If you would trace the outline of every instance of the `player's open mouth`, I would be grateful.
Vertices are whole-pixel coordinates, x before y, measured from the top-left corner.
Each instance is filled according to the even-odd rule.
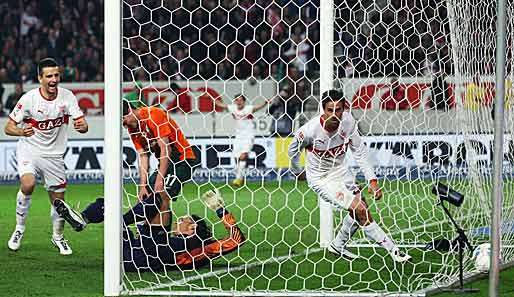
[[[57,85],[55,84],[51,85],[48,86],[49,91],[52,91],[52,93],[56,91]]]

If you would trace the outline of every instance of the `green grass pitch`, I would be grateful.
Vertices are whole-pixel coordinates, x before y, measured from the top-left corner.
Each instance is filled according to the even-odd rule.
[[[303,182],[295,186],[294,182],[270,183],[252,183],[240,189],[219,185],[229,210],[234,213],[247,237],[247,242],[240,250],[214,261],[210,267],[186,271],[169,271],[157,274],[127,274],[134,288],[143,288],[158,282],[164,289],[196,290],[204,286],[213,288],[266,290],[286,287],[291,290],[315,290],[322,286],[326,289],[339,291],[356,290],[409,290],[420,284],[415,275],[429,277],[439,265],[428,266],[429,261],[441,262],[441,255],[434,253],[424,253],[416,247],[407,249],[414,259],[413,264],[395,265],[380,248],[364,247],[357,250],[364,258],[350,263],[318,250],[318,217],[316,197]],[[67,226],[65,235],[74,251],[73,256],[61,257],[50,242],[51,230],[48,197],[40,186],[34,194],[22,248],[17,252],[8,251],[6,244],[15,224],[15,204],[16,186],[1,186],[2,195],[0,199],[0,239],[4,241],[0,250],[0,296],[101,296],[103,289],[103,225],[90,225],[84,232],[76,233]],[[373,215],[384,219],[379,223],[388,229],[396,239],[395,230],[419,225],[425,220],[445,220],[441,213],[433,210],[434,199],[428,192],[429,185],[422,182],[399,183],[385,182],[384,187],[386,195],[382,201],[370,203]],[[189,183],[184,190],[184,196],[173,204],[173,211],[178,215],[194,213],[206,216],[215,224],[215,236],[220,237],[226,234],[213,213],[202,205],[198,197],[213,185],[198,186]],[[67,194],[67,200],[73,205],[83,207],[103,193],[103,185],[70,185]],[[501,296],[514,296],[514,290],[511,285],[514,278],[514,269],[502,273]],[[472,286],[481,288],[481,293],[474,296],[487,296],[487,279]],[[396,199],[392,193],[399,190],[410,195],[402,200]],[[175,283],[185,278],[190,279],[187,284]],[[364,238],[360,230],[356,237],[357,241]],[[211,270],[216,271],[216,275],[205,277]],[[397,220],[388,220],[393,211]],[[408,209],[407,213],[400,215],[403,209]],[[415,230],[408,236],[417,236]],[[454,296],[449,294],[437,296]]]

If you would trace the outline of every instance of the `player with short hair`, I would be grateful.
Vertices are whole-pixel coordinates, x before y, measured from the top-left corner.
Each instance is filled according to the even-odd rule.
[[[219,100],[215,100],[215,105],[223,110],[228,110],[236,121],[235,138],[233,144],[233,155],[236,160],[236,168],[235,172],[236,178],[231,182],[235,186],[242,186],[244,179],[243,172],[246,167],[249,153],[253,147],[255,134],[254,127],[254,113],[260,110],[272,102],[275,99],[267,100],[258,105],[253,105],[247,104],[247,100],[245,96],[241,94],[239,94],[234,97],[233,104],[226,104]]]
[[[183,183],[191,180],[193,172],[199,164],[192,147],[184,135],[177,123],[162,109],[155,107],[141,107],[134,110],[127,101],[123,99],[123,124],[127,129],[139,157],[139,170],[140,178],[138,198],[141,200],[152,192],[161,194],[165,198],[163,202],[163,210],[169,209],[169,200],[176,200],[181,191]],[[149,157],[152,152],[159,162],[158,169],[149,175],[150,162]],[[166,212],[162,213],[164,221],[168,220],[169,214]]]
[[[19,177],[21,185],[17,195],[16,214],[16,228],[8,242],[9,249],[16,251],[20,248],[25,230],[25,224],[31,203],[31,196],[36,185],[36,175],[41,176],[52,203],[57,199],[64,200],[66,185],[65,165],[63,158],[67,145],[67,128],[71,117],[76,132],[85,133],[89,130],[83,113],[79,108],[77,99],[71,91],[58,86],[60,81],[60,72],[59,65],[53,58],[45,58],[38,63],[37,68],[40,87],[32,90],[22,96],[10,114],[4,130],[7,135],[19,137],[16,151]],[[51,241],[59,250],[61,255],[72,255],[72,250],[63,235],[64,221],[51,205],[51,218],[53,226],[53,233]]]
[[[382,192],[379,187],[373,170],[368,161],[368,151],[360,135],[355,121],[348,111],[349,106],[341,93],[334,89],[324,93],[322,97],[322,103],[323,113],[309,121],[296,132],[294,138],[289,147],[288,153],[292,161],[293,170],[298,170],[300,153],[303,149],[307,149],[307,156],[306,175],[309,186],[317,193],[320,198],[330,203],[339,210],[347,210],[348,214],[344,218],[340,229],[327,251],[351,260],[359,257],[347,249],[346,245],[355,232],[361,227],[368,238],[378,243],[385,248],[396,262],[407,262],[411,257],[400,250],[378,224],[374,222],[365,200],[361,195],[360,190],[348,168],[343,164],[347,149],[351,150],[354,158],[359,165],[369,183],[369,192],[374,194],[376,201],[382,197]]]
[[[229,236],[219,240],[214,239],[211,230],[205,219],[195,215],[190,215],[179,217],[171,229],[163,226],[159,213],[164,201],[158,194],[151,194],[139,202],[130,210],[123,215],[123,258],[124,270],[132,272],[155,271],[160,271],[171,268],[181,268],[185,269],[198,268],[207,264],[214,259],[238,249],[245,241],[244,235],[237,225],[236,219],[224,206],[223,200],[218,191],[208,190],[202,197],[207,207],[215,211],[229,233]],[[55,200],[55,206],[58,212],[78,231],[83,230],[87,224],[104,222],[104,198],[99,198],[80,213],[76,212],[63,201]],[[137,222],[145,222],[137,226],[139,236],[135,237],[129,226]]]

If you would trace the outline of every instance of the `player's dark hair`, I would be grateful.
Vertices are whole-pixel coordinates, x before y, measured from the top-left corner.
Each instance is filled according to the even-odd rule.
[[[191,236],[185,238],[186,249],[190,251],[191,250],[199,248],[213,242],[212,233],[211,228],[209,227],[204,219],[198,216],[193,214],[191,216],[192,220],[196,223],[196,233]]]
[[[345,109],[350,107],[343,94],[343,93],[337,90],[330,90],[325,92],[322,95],[322,108],[325,109],[326,105],[330,102],[335,102],[342,101]]]
[[[47,57],[49,58],[45,58],[39,61],[37,65],[37,71],[38,75],[42,75],[43,71],[44,68],[49,67],[59,67],[59,64],[53,58]]]
[[[191,217],[196,224],[197,225],[196,229],[196,233],[201,240],[208,240],[212,238],[212,231],[210,227],[206,223],[205,219],[193,214]]]
[[[235,97],[234,95],[234,99],[241,98],[246,102],[247,101],[246,97],[242,94],[237,94]]]

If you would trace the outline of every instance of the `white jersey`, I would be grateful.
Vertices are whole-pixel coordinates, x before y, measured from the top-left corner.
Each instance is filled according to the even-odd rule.
[[[253,138],[254,136],[254,126],[253,105],[245,105],[244,109],[239,110],[235,104],[232,104],[227,106],[228,111],[232,114],[233,117],[236,121],[236,137]]]
[[[300,153],[304,148],[307,149],[307,158],[306,173],[308,178],[321,178],[326,177],[329,173],[337,171],[345,175],[350,175],[348,168],[344,168],[344,161],[347,149],[350,148],[353,156],[363,172],[367,180],[377,179],[374,172],[368,161],[368,151],[358,131],[356,123],[351,114],[344,111],[339,127],[334,132],[328,132],[323,126],[323,120],[320,115],[312,119],[300,128],[295,134],[294,138],[289,147],[288,154],[291,159],[294,167],[298,167]]]
[[[34,89],[28,92],[21,97],[16,106],[10,114],[9,117],[18,124],[32,124],[34,131],[34,135],[30,137],[21,137],[18,143],[19,150],[27,150],[39,156],[63,156],[67,145],[67,128],[70,116],[74,121],[84,116],[78,105],[78,102],[75,96],[71,91],[58,87],[56,99],[50,101],[44,98],[40,91],[40,88]]]

